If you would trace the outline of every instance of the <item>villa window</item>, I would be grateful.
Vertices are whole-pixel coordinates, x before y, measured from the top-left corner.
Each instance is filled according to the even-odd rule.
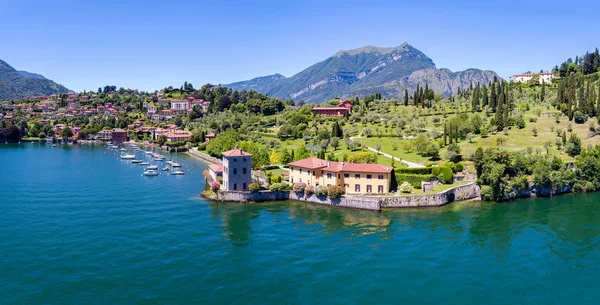
[[[355,174],[355,178],[358,179],[360,179],[360,174]]]
[[[311,173],[310,169],[309,171],[308,169],[308,175],[312,174]]]
[[[302,174],[302,169],[299,169],[299,173]]]
[[[327,173],[327,179],[331,179],[332,176],[331,173]]]
[[[234,175],[238,174],[237,173],[237,168],[234,168]]]
[[[342,178],[341,177],[339,173],[338,175],[338,179]]]
[[[355,191],[356,193],[360,193],[360,185],[359,184],[355,184]]]
[[[367,193],[371,193],[372,191],[372,186],[371,185],[367,185]]]
[[[379,185],[378,188],[378,193],[383,193],[383,185]]]
[[[237,162],[237,159],[235,158],[232,160],[235,162]]]
[[[344,178],[349,178],[349,174],[348,173],[344,173]]]
[[[245,168],[243,168],[243,174],[246,174],[247,173],[247,169]]]
[[[344,184],[344,187],[347,188],[349,187],[349,184]]]
[[[246,190],[246,183],[243,183],[243,189]]]
[[[378,175],[378,179],[381,180],[385,179],[384,178],[384,175]]]
[[[372,179],[372,175],[369,174],[365,177],[368,179]]]
[[[233,188],[235,190],[237,190],[237,185],[238,184],[234,183]]]
[[[247,160],[244,158],[243,157],[242,162],[245,162]]]

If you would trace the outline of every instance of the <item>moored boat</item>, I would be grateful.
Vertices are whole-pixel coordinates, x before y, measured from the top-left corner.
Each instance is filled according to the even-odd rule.
[[[135,159],[131,161],[131,162],[135,164],[136,163],[142,163],[142,160]]]
[[[149,162],[142,162],[140,163],[138,164],[140,165],[149,165]]]
[[[153,170],[146,170],[148,171],[144,171],[143,174],[145,176],[157,176],[159,173],[157,171]]]
[[[135,159],[135,155],[131,154],[124,154],[120,155],[121,159]]]
[[[183,175],[186,173],[183,170],[179,169],[180,170],[176,170],[170,173],[173,175]]]
[[[180,164],[176,162],[173,162],[171,163],[172,167],[181,167],[181,164]]]
[[[145,168],[148,170],[157,170],[158,168],[158,166],[154,165],[150,165]]]
[[[170,171],[170,168],[167,166],[166,166],[161,170],[166,171]]]

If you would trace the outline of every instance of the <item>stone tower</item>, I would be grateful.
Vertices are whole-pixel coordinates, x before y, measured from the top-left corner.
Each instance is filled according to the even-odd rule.
[[[243,151],[236,146],[233,150],[223,152],[223,188],[228,191],[248,191],[249,184],[252,182],[251,175],[251,160],[252,154]]]

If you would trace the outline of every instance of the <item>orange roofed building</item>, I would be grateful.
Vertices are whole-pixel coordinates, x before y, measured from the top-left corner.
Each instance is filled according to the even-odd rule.
[[[360,164],[328,161],[316,158],[308,158],[289,163],[289,177],[291,183],[303,182],[314,187],[321,185],[328,187],[332,185],[343,186],[347,194],[385,194],[390,192],[390,187],[394,168],[377,164]]]
[[[316,107],[312,108],[312,113],[315,115],[332,116],[341,117],[345,115],[346,113],[351,114],[352,114],[352,107],[353,107],[351,102],[347,100],[346,100],[339,102],[338,106],[334,107]]]

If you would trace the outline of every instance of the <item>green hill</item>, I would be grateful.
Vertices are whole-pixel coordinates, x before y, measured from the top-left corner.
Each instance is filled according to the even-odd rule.
[[[23,97],[32,96],[49,95],[59,93],[64,93],[69,91],[69,89],[46,78],[41,75],[24,71],[18,71],[4,61],[0,60],[0,101],[23,98]]]

